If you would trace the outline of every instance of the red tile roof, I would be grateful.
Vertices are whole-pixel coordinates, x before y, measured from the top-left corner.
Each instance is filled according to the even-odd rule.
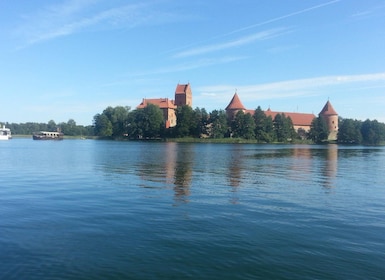
[[[187,91],[188,87],[190,87],[190,86],[189,82],[188,84],[178,84],[175,91],[175,94],[185,94]]]
[[[320,115],[338,115],[336,111],[334,109],[329,101],[327,101],[327,102],[319,114]]]
[[[283,112],[271,111],[269,108],[268,110],[264,112],[267,117],[270,116],[273,120],[277,114],[285,114],[286,117],[290,117],[294,126],[310,126],[313,120],[316,116],[314,114],[304,113],[297,113]],[[255,110],[246,110],[245,109],[239,98],[237,94],[235,94],[229,105],[226,108],[226,110],[230,109],[237,110],[241,110],[239,109],[245,110],[245,114],[246,113],[250,113],[252,115],[254,114]]]
[[[240,100],[236,92],[233,97],[228,106],[227,106],[225,110],[245,110],[245,108],[241,101]]]
[[[144,108],[148,105],[146,104],[152,104],[157,106],[162,109],[170,108],[171,109],[176,109],[176,107],[174,104],[173,100],[169,100],[168,98],[158,98],[156,99],[143,99],[142,103],[137,106],[138,109]]]
[[[273,120],[277,114],[281,114],[283,113],[286,117],[290,117],[292,121],[293,125],[300,126],[310,126],[313,120],[316,116],[313,114],[304,113],[286,112],[279,112],[271,111],[269,108],[266,112],[265,110],[264,112],[266,116],[271,116]]]

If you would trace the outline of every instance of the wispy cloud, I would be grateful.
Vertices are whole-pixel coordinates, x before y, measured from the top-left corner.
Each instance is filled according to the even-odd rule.
[[[342,0],[333,0],[324,3],[307,8],[290,13],[270,19],[237,29],[231,31],[223,34],[218,35],[202,41],[182,47],[179,47],[169,51],[170,52],[183,49],[190,47],[194,45],[200,44],[214,40],[219,40],[217,39],[222,38],[252,29],[273,23],[278,22],[285,19],[296,16],[315,10],[340,2]],[[220,47],[222,45],[210,45],[212,46],[202,47],[180,52],[175,55],[176,57],[181,56],[190,55],[190,51],[193,56],[195,51],[198,52],[202,49],[202,51],[206,48],[210,49],[211,48],[215,48],[216,46]],[[224,45],[226,48],[226,43]]]
[[[377,83],[376,87],[385,87],[385,71],[384,73],[380,73],[357,75],[350,75],[330,76],[284,81],[272,83],[240,86],[232,85],[218,85],[201,87],[197,89],[202,95],[221,98],[234,94],[235,89],[242,95],[242,99],[248,100],[257,99],[259,100],[264,99],[288,98],[298,96],[312,96],[322,94],[324,94],[326,88],[333,86],[345,86],[349,85],[354,86],[361,83],[370,83],[372,84]]]
[[[241,32],[246,30],[276,22],[280,21],[284,19],[299,15],[315,10],[322,8],[329,5],[334,4],[341,1],[342,0],[334,0],[332,1],[326,2],[318,5],[307,8],[274,18],[261,22],[241,28],[238,29],[222,35],[220,36],[226,36]]]
[[[130,28],[147,22],[151,22],[150,18],[155,17],[155,13],[150,13],[147,8],[147,4],[133,4],[115,7],[108,7],[99,5],[101,1],[93,0],[72,0],[60,5],[54,5],[46,7],[32,14],[23,16],[24,23],[18,29],[16,33],[25,38],[24,47],[45,41],[95,28],[101,29]]]
[[[219,44],[208,45],[201,47],[195,48],[180,52],[174,55],[174,57],[185,57],[204,54],[207,53],[222,50],[236,47],[252,43],[252,42],[264,40],[272,38],[280,35],[289,31],[287,28],[276,28],[274,29],[267,30],[260,32],[256,33],[248,36],[246,36],[230,41]]]

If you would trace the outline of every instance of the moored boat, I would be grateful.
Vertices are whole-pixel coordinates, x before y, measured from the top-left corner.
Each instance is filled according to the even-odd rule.
[[[59,132],[39,131],[41,132],[37,132],[33,133],[33,140],[62,140],[63,138],[63,133]]]
[[[0,128],[0,140],[8,140],[12,138],[11,131],[10,129],[5,127],[5,126],[4,124],[2,128]]]

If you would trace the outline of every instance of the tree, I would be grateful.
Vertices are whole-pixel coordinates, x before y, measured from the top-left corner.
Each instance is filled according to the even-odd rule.
[[[47,129],[45,130],[52,131],[57,131],[58,128],[54,120],[50,120],[47,125]]]
[[[234,137],[242,138],[247,139],[255,139],[255,133],[254,131],[255,127],[255,123],[253,117],[248,113],[245,114],[243,111],[239,110],[236,114],[234,119],[232,120],[231,125],[231,129]]]
[[[273,121],[271,117],[267,117],[263,110],[262,110],[260,106],[258,106],[256,110],[254,112],[253,116],[255,124],[255,137],[258,141],[265,142],[270,143],[268,142],[273,142],[275,139],[275,135]]]
[[[121,138],[127,134],[128,120],[129,113],[130,111],[130,107],[119,106],[113,107],[109,106],[100,114],[95,115],[94,120],[95,131],[95,135],[103,137]]]
[[[208,129],[209,115],[205,109],[203,108],[201,109],[197,107],[194,111],[195,122],[197,125],[197,126],[194,133],[193,131],[193,136],[202,137],[202,136],[206,136],[207,138],[208,133]]]
[[[65,122],[59,124],[60,128],[64,135],[68,135],[72,136],[79,135],[81,129],[77,126],[75,121],[73,119],[69,119],[67,123],[63,123]]]
[[[110,121],[111,121],[113,129],[113,137],[116,138],[120,138],[127,134],[128,118],[130,107],[126,106],[127,107],[121,106],[117,106],[113,109],[112,113]]]
[[[178,107],[176,113],[177,120],[177,124],[175,128],[175,137],[183,137],[192,136],[197,137],[201,136],[197,133],[197,127],[198,125],[196,116],[195,118],[195,113],[190,106],[186,105],[185,105]]]
[[[130,121],[128,131],[130,138],[157,138],[161,136],[165,124],[162,111],[158,106],[152,104],[148,104],[144,109],[138,109],[133,112],[133,115],[129,116]]]
[[[362,135],[363,141],[364,144],[371,145],[377,145],[381,143],[383,141],[385,141],[385,125],[381,123],[380,123],[376,120],[371,121],[368,119],[362,123],[361,130],[360,130]]]
[[[209,119],[209,124],[210,128],[209,130],[209,134],[211,138],[224,138],[229,128],[227,123],[227,119],[226,112],[222,110],[215,110],[211,112]]]
[[[362,143],[361,124],[361,122],[357,120],[349,119],[340,119],[339,124],[339,128],[337,136],[337,139],[338,143],[358,144]]]
[[[286,142],[292,140],[295,136],[295,131],[290,117],[286,117],[284,113],[280,114],[277,114],[274,119],[274,129],[276,134],[277,140],[277,141],[282,142]]]
[[[112,124],[106,114],[98,114],[94,116],[94,132],[96,136],[103,137],[111,137],[113,132],[112,129]]]
[[[328,139],[328,135],[329,133],[327,124],[324,118],[320,116],[318,117],[313,119],[309,132],[309,137],[312,141],[316,143],[320,143]]]

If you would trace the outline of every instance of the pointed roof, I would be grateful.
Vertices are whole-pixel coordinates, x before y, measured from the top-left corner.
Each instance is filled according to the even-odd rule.
[[[246,110],[246,109],[240,100],[237,94],[238,93],[235,93],[232,99],[229,104],[226,108],[225,110]]]
[[[319,114],[320,115],[338,115],[338,114],[334,109],[330,102],[329,103],[329,99]]]

